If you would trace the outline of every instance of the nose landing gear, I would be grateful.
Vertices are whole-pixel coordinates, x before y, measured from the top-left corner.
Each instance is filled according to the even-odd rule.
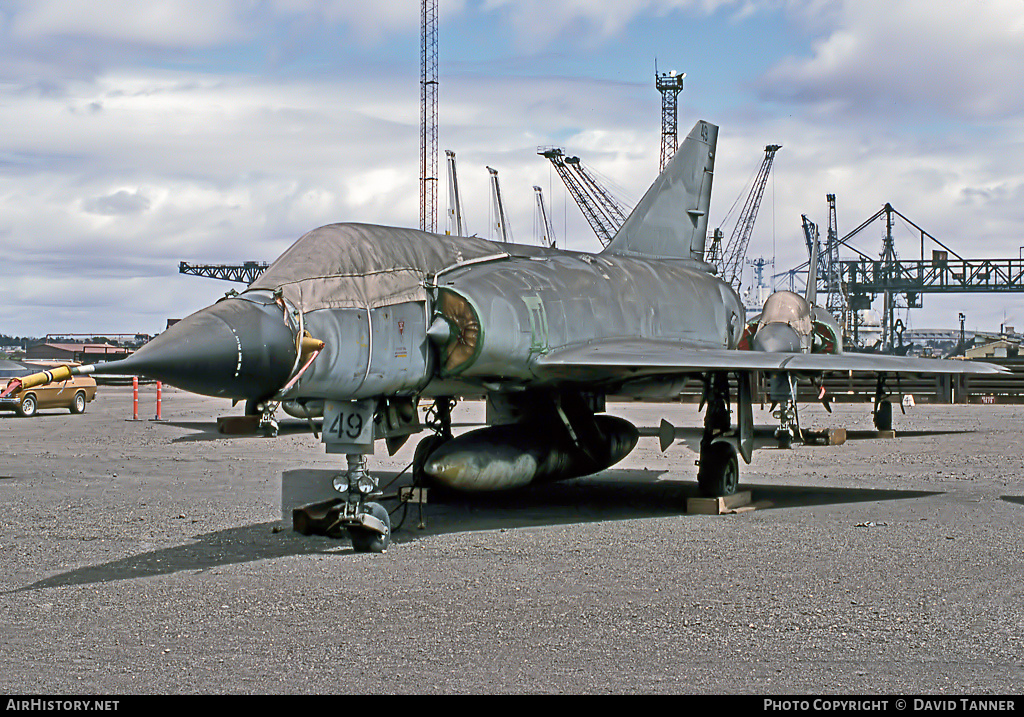
[[[341,493],[344,499],[340,507],[336,525],[347,530],[355,551],[379,553],[385,552],[390,545],[391,533],[390,517],[386,509],[379,503],[366,500],[382,495],[378,488],[377,482],[366,469],[366,456],[362,454],[347,454],[348,468],[346,473],[335,478],[333,487]]]

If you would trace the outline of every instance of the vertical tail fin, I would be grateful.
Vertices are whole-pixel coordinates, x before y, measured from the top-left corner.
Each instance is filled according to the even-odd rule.
[[[814,240],[812,244],[809,261],[807,282],[805,299],[812,306],[816,303],[817,277],[818,263],[819,263],[817,233],[815,232]]]
[[[698,121],[681,145],[675,155],[649,189],[603,252],[653,258],[677,258],[703,260],[707,229],[718,127],[703,121]]]

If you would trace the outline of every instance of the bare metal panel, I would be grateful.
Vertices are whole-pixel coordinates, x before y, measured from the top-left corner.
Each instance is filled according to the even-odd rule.
[[[306,328],[325,343],[324,350],[300,381],[289,397],[313,397],[342,400],[384,395],[414,395],[425,385],[432,367],[426,336],[426,310],[423,302],[406,302],[374,309],[322,309],[305,314]]]
[[[532,365],[535,358],[565,347],[635,337],[659,341],[676,341],[688,346],[727,349],[735,347],[744,323],[744,311],[738,296],[718,280],[693,268],[690,262],[665,260],[655,268],[650,262],[621,256],[559,253],[527,258],[509,258],[446,273],[442,290],[463,296],[478,314],[479,334],[475,339],[473,354],[449,369],[461,376],[525,382],[533,377]],[[720,300],[706,302],[709,293]]]

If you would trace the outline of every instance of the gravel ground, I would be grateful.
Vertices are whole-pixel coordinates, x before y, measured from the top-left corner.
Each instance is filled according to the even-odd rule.
[[[281,517],[282,472],[340,467],[302,424],[288,422],[277,439],[217,435],[215,417],[241,413],[226,402],[165,389],[162,421],[131,421],[131,389],[104,387],[84,417],[50,410],[31,420],[0,414],[0,690],[9,693],[73,694],[228,693],[790,693],[1021,694],[1024,690],[1024,585],[1021,423],[1024,406],[920,406],[895,414],[896,440],[859,437],[843,445],[759,450],[741,472],[759,510],[728,516],[687,515],[684,500],[696,494],[694,461],[701,417],[695,405],[611,404],[608,410],[652,430],[663,416],[682,428],[674,445],[661,454],[655,437],[645,437],[625,462],[596,476],[500,496],[431,496],[423,529],[410,515],[386,555],[354,554],[348,541],[297,535]],[[830,415],[814,405],[803,408],[803,425],[870,432],[869,406],[846,403]],[[411,461],[412,442],[392,457],[376,455],[371,462],[386,479]],[[479,405],[462,404],[455,419],[466,424],[479,418]],[[152,415],[153,388],[143,388],[142,414]],[[757,425],[769,428],[770,414],[757,412]]]

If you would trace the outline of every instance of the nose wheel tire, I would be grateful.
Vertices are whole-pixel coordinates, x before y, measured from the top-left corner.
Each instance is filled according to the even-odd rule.
[[[366,503],[365,508],[366,512],[384,524],[386,530],[384,534],[362,527],[353,527],[347,529],[355,552],[366,553],[382,553],[386,551],[390,544],[391,526],[390,517],[386,509],[378,503]]]
[[[739,480],[739,468],[736,448],[730,443],[726,441],[719,441],[702,447],[697,479],[701,494],[706,497],[718,497],[732,495],[736,492]]]

